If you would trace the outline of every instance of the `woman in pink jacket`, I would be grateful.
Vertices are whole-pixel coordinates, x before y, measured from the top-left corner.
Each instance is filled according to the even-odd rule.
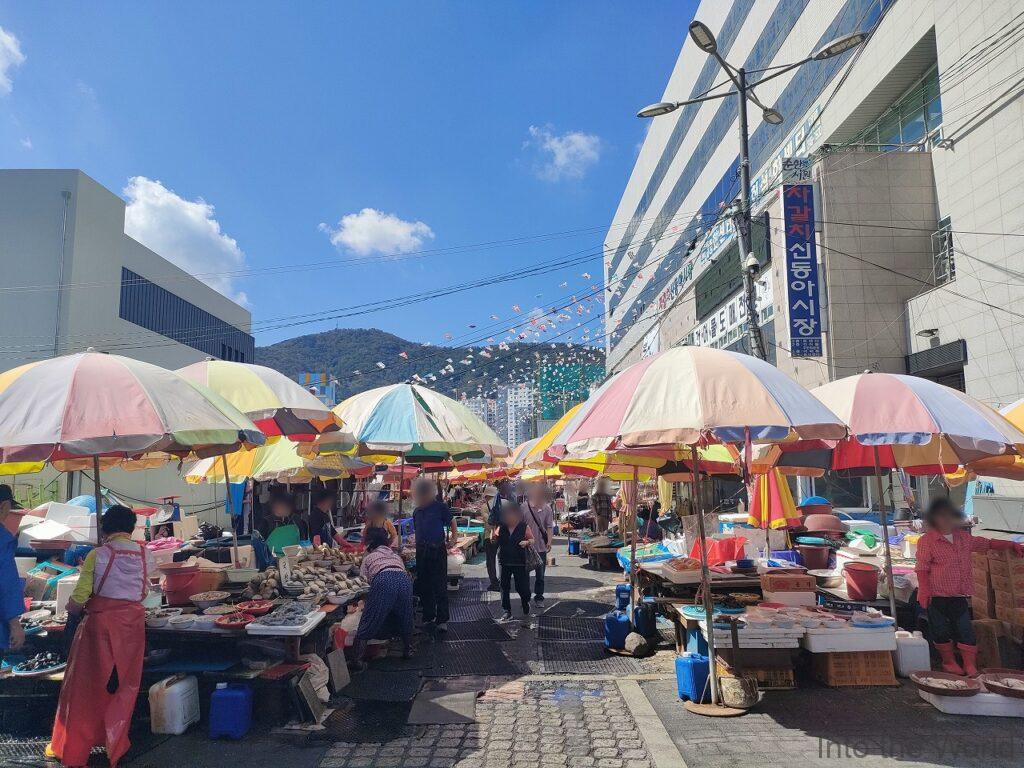
[[[943,671],[955,674],[977,675],[977,649],[970,611],[970,597],[973,591],[972,553],[992,550],[1013,549],[1019,558],[1022,554],[1021,544],[973,536],[965,526],[963,514],[946,498],[938,498],[931,503],[926,513],[927,531],[918,541],[916,570],[919,582],[918,602],[927,612],[931,639],[941,658]],[[955,651],[959,651],[963,666],[957,662]]]

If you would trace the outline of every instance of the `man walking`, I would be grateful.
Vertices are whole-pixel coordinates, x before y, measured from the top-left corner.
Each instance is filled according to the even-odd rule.
[[[416,590],[421,600],[424,625],[428,628],[436,623],[436,629],[446,632],[449,615],[447,587],[447,549],[458,538],[451,509],[437,498],[437,485],[428,478],[422,477],[415,480],[412,487],[412,495],[414,504],[413,519],[416,544]]]

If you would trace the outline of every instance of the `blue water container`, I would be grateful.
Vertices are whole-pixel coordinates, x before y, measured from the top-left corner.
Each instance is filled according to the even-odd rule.
[[[607,614],[605,618],[605,644],[608,649],[623,650],[626,638],[631,631],[631,624],[627,613],[620,610],[616,610]]]
[[[646,637],[651,637],[657,634],[657,621],[655,613],[652,606],[642,604],[634,607],[633,612],[633,622],[635,626],[635,631]]]
[[[573,538],[568,539],[568,555],[579,555],[581,550],[580,543],[579,539]]]
[[[707,655],[708,651],[707,641],[698,626],[695,626],[686,628],[686,650],[692,653],[703,655]]]
[[[237,740],[243,738],[251,728],[252,721],[253,696],[251,687],[243,684],[218,683],[216,689],[211,696],[209,720],[209,734],[211,738],[224,737]]]
[[[705,702],[710,701],[710,690],[707,684],[709,676],[709,660],[707,656],[688,652],[676,657],[675,664],[678,695],[681,700],[686,701]]]
[[[631,585],[627,583],[615,585],[615,608],[618,610],[627,610],[631,601]]]

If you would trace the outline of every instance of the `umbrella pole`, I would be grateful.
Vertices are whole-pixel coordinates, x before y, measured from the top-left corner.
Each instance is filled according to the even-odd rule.
[[[404,497],[403,493],[405,462],[405,454],[403,451],[400,455],[400,476],[398,486],[399,505],[398,506],[398,518],[401,519],[404,512]]]
[[[877,446],[873,446],[874,469],[879,499],[879,512],[884,544],[885,560],[885,574],[887,585],[891,616],[896,620],[896,607],[892,569],[891,551],[889,541],[889,532],[887,520],[887,514],[883,499],[884,495],[879,455]]]
[[[702,505],[700,499],[700,490],[698,450],[695,443],[691,448],[692,462],[691,475],[693,479],[693,507],[698,520],[699,544],[701,567],[701,584],[705,614],[709,662],[709,676],[711,691],[712,704],[716,706],[719,702],[719,690],[714,637],[713,614],[713,602],[711,592],[711,581],[707,558],[705,526]]]
[[[637,530],[637,518],[636,514],[638,491],[638,467],[634,466],[632,483],[633,481],[632,498],[629,513],[632,519],[631,528],[632,529],[630,559],[630,573],[631,601],[634,610],[630,620],[635,622],[635,616],[637,604],[636,583],[636,568]]]
[[[102,515],[102,494],[100,482],[100,463],[99,456],[93,455],[93,461],[94,483],[94,495],[96,512],[95,513],[96,517],[95,521],[97,530],[96,537],[96,542],[98,546],[101,542],[100,523]]]
[[[234,519],[234,505],[230,486],[228,465],[227,461],[226,454],[221,454],[222,464],[224,475],[226,494],[226,506],[229,516],[230,524],[232,532],[233,554],[233,560],[235,567],[241,567],[239,556],[237,534],[237,530]]]

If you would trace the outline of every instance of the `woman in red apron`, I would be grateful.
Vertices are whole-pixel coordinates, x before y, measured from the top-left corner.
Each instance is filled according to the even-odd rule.
[[[78,584],[68,605],[69,614],[85,613],[72,644],[59,701],[49,752],[66,766],[86,766],[91,748],[104,745],[110,763],[114,767],[130,746],[128,735],[140,683],[145,644],[145,611],[141,603],[148,591],[150,566],[145,546],[130,539],[137,518],[130,508],[119,505],[109,508],[102,516],[100,527],[105,540],[103,545],[89,553],[82,567]]]

